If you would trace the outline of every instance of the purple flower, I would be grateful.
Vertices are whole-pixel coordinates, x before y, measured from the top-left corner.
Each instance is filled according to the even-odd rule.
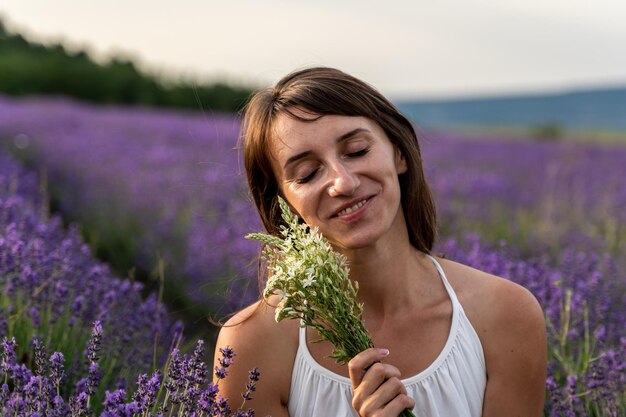
[[[252,395],[251,397],[252,392],[256,391],[256,384],[259,380],[260,376],[260,373],[256,367],[249,372],[249,380],[247,384],[246,385],[246,390],[242,395],[243,399],[246,400],[252,400]]]
[[[87,404],[89,398],[87,392],[80,392],[74,397],[70,397],[70,407],[72,416],[87,416],[89,412]]]
[[[37,338],[33,338],[31,345],[34,352],[35,368],[35,374],[39,376],[45,375],[47,366],[47,360],[46,356],[45,347]]]
[[[103,403],[104,409],[103,414],[102,412],[101,417],[116,417],[121,416],[132,415],[125,412],[127,408],[125,404],[126,398],[126,391],[122,389],[119,389],[112,392],[106,391],[105,394],[105,399]]]
[[[102,372],[99,367],[99,364],[95,362],[91,362],[89,366],[88,376],[87,381],[87,386],[86,390],[89,395],[93,395],[96,391],[102,378]]]
[[[227,346],[219,349],[221,355],[218,359],[219,366],[214,366],[214,373],[218,380],[224,378],[228,375],[227,368],[233,363],[233,359],[235,355],[233,349]]]
[[[51,355],[49,362],[50,362],[50,378],[56,389],[57,393],[60,391],[60,387],[61,381],[64,376],[64,355],[60,352],[56,352]]]
[[[38,308],[33,306],[31,306],[28,311],[28,313],[31,318],[33,327],[37,328],[40,324],[40,313]]]
[[[8,339],[4,336],[2,343],[2,359],[0,365],[1,370],[5,374],[10,374],[13,370],[16,365],[16,354],[15,352],[17,345],[15,338]]]
[[[224,417],[229,417],[232,412],[232,410],[228,403],[228,400],[220,395],[218,395],[216,401],[216,406],[214,412],[215,412],[215,416]]]
[[[102,327],[101,322],[97,320],[94,322],[92,330],[91,337],[88,343],[87,349],[86,360],[88,364],[97,362],[99,358],[98,354],[101,348],[102,338]]]
[[[182,367],[183,359],[180,354],[180,352],[176,347],[170,354],[170,360],[168,369],[167,378],[165,384],[166,388],[171,392],[175,392],[182,388],[184,382],[183,378],[183,374]]]
[[[202,412],[206,413],[210,413],[216,406],[216,401],[217,395],[219,391],[218,385],[210,381],[207,387],[200,395],[198,402],[199,407]]]
[[[159,372],[155,372],[150,379],[146,374],[143,374],[138,377],[137,384],[137,390],[133,395],[133,400],[140,411],[145,412],[153,406],[155,402],[157,394],[161,385],[161,376]]]

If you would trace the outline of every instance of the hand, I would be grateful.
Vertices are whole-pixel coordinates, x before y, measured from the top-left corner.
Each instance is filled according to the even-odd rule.
[[[406,389],[402,383],[400,371],[396,367],[381,362],[390,352],[385,349],[370,348],[360,353],[348,363],[350,377],[354,395],[352,405],[361,417],[398,417],[403,410],[415,407],[415,401],[407,395]]]

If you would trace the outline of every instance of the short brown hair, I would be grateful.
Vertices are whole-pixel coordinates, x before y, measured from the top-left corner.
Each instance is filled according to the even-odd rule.
[[[436,212],[433,197],[425,177],[418,140],[413,125],[378,91],[366,83],[337,69],[321,67],[316,67],[296,71],[284,77],[274,87],[260,90],[253,95],[245,106],[242,133],[245,165],[249,187],[262,221],[269,234],[278,234],[282,222],[277,197],[280,193],[279,185],[272,169],[268,147],[273,134],[273,124],[278,114],[286,113],[295,118],[306,121],[313,120],[298,117],[290,110],[297,107],[320,117],[326,115],[359,116],[365,117],[379,124],[393,144],[400,150],[407,163],[407,172],[400,175],[401,201],[411,244],[420,251],[430,254],[436,237]]]

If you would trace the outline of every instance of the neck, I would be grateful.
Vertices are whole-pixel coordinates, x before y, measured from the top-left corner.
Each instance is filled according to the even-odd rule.
[[[418,310],[428,303],[428,299],[440,284],[438,279],[432,280],[439,275],[432,262],[426,255],[415,248],[410,243],[408,233],[402,211],[400,210],[390,230],[369,246],[342,251],[348,260],[350,268],[350,278],[359,283],[358,301],[365,305],[364,316],[372,317],[376,320],[383,320],[394,317],[395,314],[405,314],[409,308],[413,308]]]
[[[359,249],[347,255],[350,267],[350,278],[359,282],[358,300],[365,304],[365,315],[382,318],[404,312],[409,308],[419,308],[427,298],[433,282],[432,278],[434,269],[432,262],[427,256],[410,245],[406,239],[406,245],[380,245],[380,247]]]

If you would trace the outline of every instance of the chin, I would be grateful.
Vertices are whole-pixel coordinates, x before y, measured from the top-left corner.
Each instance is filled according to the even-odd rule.
[[[378,236],[365,235],[367,236],[356,236],[349,238],[344,238],[339,241],[336,241],[332,243],[335,248],[340,251],[350,251],[354,250],[363,249],[375,246],[379,240]]]

